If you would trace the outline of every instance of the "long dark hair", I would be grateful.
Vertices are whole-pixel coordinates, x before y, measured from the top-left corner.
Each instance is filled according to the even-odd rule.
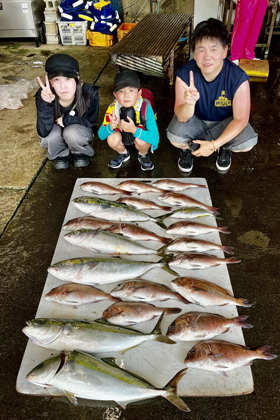
[[[74,79],[76,83],[76,89],[75,96],[74,100],[76,104],[75,110],[80,117],[85,113],[88,108],[90,104],[90,101],[88,96],[87,93],[82,91],[82,83],[79,77],[75,76]],[[55,100],[54,117],[55,120],[61,116],[59,98],[52,86],[50,85],[52,91],[55,96]]]

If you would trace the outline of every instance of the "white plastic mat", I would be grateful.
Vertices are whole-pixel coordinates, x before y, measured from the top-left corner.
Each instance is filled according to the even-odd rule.
[[[184,342],[171,345],[153,341],[147,341],[121,355],[115,352],[119,365],[140,376],[160,388],[165,386],[177,372],[185,367],[183,362],[189,350],[194,346],[196,342]],[[229,371],[227,378],[212,372],[189,368],[179,384],[178,393],[182,396],[229,396],[245,394],[253,392],[253,381],[251,368],[247,366]],[[83,305],[76,308],[47,301],[43,298],[51,289],[65,283],[49,274],[48,274],[37,312],[34,318],[58,318],[86,320],[94,320],[100,318],[103,312],[113,302],[105,300],[97,303]],[[26,380],[26,376],[33,368],[46,359],[58,353],[51,350],[40,348],[28,341],[19,372],[16,386],[19,393],[38,395],[64,395],[61,391],[54,388],[46,388],[33,385]],[[165,315],[162,324],[162,330],[164,335],[173,320],[182,314],[191,311],[211,312],[231,318],[239,315],[235,306],[209,307],[205,308],[191,304],[187,305],[176,300],[168,300],[164,302],[151,302],[157,306],[172,307],[179,307],[183,309],[181,314]],[[191,277],[210,281],[231,291],[232,289],[227,266],[223,265],[216,267],[199,270],[176,270],[180,276]],[[61,230],[53,257],[52,264],[65,259],[72,258],[102,256],[70,244],[63,237],[68,231]],[[70,201],[76,197],[86,195],[93,196],[96,194],[83,192],[79,187],[83,182],[96,181],[115,186],[126,179],[104,178],[100,179],[80,178],[76,182],[69,204],[63,225],[69,220],[84,215]],[[202,178],[173,179],[177,181],[204,185],[208,188],[198,188],[188,189],[180,192],[206,204],[212,206],[211,198],[206,180]],[[176,277],[161,269],[153,269],[140,277],[170,286],[170,282]],[[245,344],[242,329],[234,326],[227,333],[214,337],[220,339],[243,345]],[[153,222],[146,222],[138,224],[162,236],[174,238]],[[153,320],[139,324],[133,327],[146,333],[150,333],[156,324],[158,317]],[[221,244],[220,234],[216,232],[205,235],[200,235],[199,238]],[[126,256],[125,259],[147,261],[159,261],[158,256]],[[157,199],[158,193],[147,193],[134,196],[148,199],[162,205],[166,204]],[[197,222],[217,227],[216,219],[208,216],[200,218]],[[159,249],[163,244],[153,241],[143,241],[142,244],[150,248]],[[98,196],[115,202],[122,194]],[[107,285],[97,287],[107,292],[111,291],[117,283],[111,283]],[[153,216],[162,215],[162,211],[153,210],[144,212]],[[163,222],[168,226],[180,219],[167,218]],[[212,252],[210,253],[224,259],[223,251]],[[149,181],[153,183],[159,179],[153,178],[138,181]],[[247,296],[234,296],[239,299]],[[230,267],[234,271],[234,264]],[[174,210],[180,208],[174,206]]]

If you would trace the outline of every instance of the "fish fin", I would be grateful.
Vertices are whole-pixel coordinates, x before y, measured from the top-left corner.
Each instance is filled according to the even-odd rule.
[[[162,247],[158,249],[158,253],[161,254],[161,253],[164,254],[167,247],[167,245],[166,245],[162,246]]]
[[[228,377],[228,375],[225,371],[219,370],[214,370],[215,373],[221,376]]]
[[[265,345],[256,350],[257,353],[259,358],[266,359],[268,360],[276,358],[277,356],[273,354],[269,353],[270,347],[271,346]]]
[[[229,246],[223,246],[222,248],[225,253],[230,254],[234,254],[233,250],[232,252],[233,247]]]
[[[174,240],[171,238],[159,237],[159,241],[165,244],[166,245],[167,245]]]
[[[165,313],[168,314],[174,314],[182,312],[182,309],[181,308],[177,308],[173,307],[174,308],[165,308]]]
[[[176,293],[176,299],[186,304],[190,304],[193,302],[190,302],[190,301],[186,299],[178,293]]]
[[[70,402],[75,405],[78,405],[78,403],[77,399],[74,394],[68,391],[64,391],[66,390],[63,391]]]
[[[164,229],[166,229],[166,225],[162,222],[162,218],[165,216],[161,216],[156,218],[156,222],[155,223],[160,227]]]
[[[246,322],[246,321],[248,317],[247,315],[240,315],[242,316],[238,316],[234,321],[236,326],[242,327],[245,328],[253,328],[253,325],[250,324]]]
[[[219,232],[227,234],[231,233],[227,230],[229,228],[225,227],[219,227],[218,230],[219,228]]]
[[[155,340],[163,343],[170,344],[176,344],[176,342],[170,339],[166,336],[162,335],[161,326],[165,311],[163,311],[158,320],[158,321],[153,330],[151,333],[157,336]]]
[[[130,196],[132,195],[132,192],[121,190],[121,194],[127,195]]]
[[[177,395],[175,395],[171,394],[171,395],[164,396],[165,400],[166,399],[174,405],[181,410],[186,412],[190,412],[190,410],[189,408],[181,398]]]
[[[216,214],[219,214],[219,208],[213,207],[209,207],[210,211],[211,211]]]
[[[124,409],[126,409],[126,406],[132,401],[121,401],[123,402],[116,401],[116,403],[122,407]]]
[[[168,262],[172,259],[174,255],[172,254],[168,254],[170,255],[165,255],[160,261],[163,265],[163,269],[172,275],[176,276],[176,278],[179,274],[173,270],[169,267]]]
[[[250,307],[254,304],[252,303],[251,303],[246,299],[240,298],[236,300],[236,302],[239,306]]]
[[[229,257],[231,258],[226,258],[224,261],[224,262],[229,263],[240,263],[241,261],[234,257]]]
[[[101,360],[110,365],[114,367],[117,367],[115,366],[119,367],[116,362],[117,358],[118,357],[105,357],[107,358],[102,358]]]

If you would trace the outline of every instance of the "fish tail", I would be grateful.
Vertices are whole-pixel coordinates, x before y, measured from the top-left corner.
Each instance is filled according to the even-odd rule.
[[[121,193],[124,195],[131,196],[132,194],[132,192],[124,191],[124,189]]]
[[[191,304],[191,302],[184,298],[178,293],[176,293],[176,299],[186,304]]]
[[[182,312],[182,310],[183,309],[174,307],[172,308],[164,308],[165,310],[165,314],[176,314]]]
[[[226,227],[220,227],[218,228],[219,232],[227,234],[231,233],[227,230],[229,228]]]
[[[242,316],[238,316],[234,321],[235,325],[240,327],[247,328],[253,328],[253,325],[250,324],[246,322],[246,321],[248,317],[247,315],[240,315]]]
[[[152,332],[150,333],[156,336],[156,338],[155,340],[163,343],[170,344],[176,344],[176,342],[170,339],[166,336],[162,334],[161,327],[161,326],[165,311],[163,311],[159,318],[159,319]]]
[[[172,259],[174,255],[172,254],[169,255],[165,255],[164,258],[162,258],[160,262],[163,264],[162,268],[166,271],[172,275],[176,276],[177,278],[178,274],[179,273],[177,273],[169,267],[168,262]]]
[[[256,350],[257,354],[258,354],[258,358],[265,359],[269,360],[277,358],[277,355],[276,355],[269,353],[270,347],[271,346],[265,345]]]
[[[167,247],[167,245],[166,245],[162,246],[162,247],[157,250],[159,251],[157,251],[159,255],[164,255]]]
[[[234,252],[232,250],[233,248],[229,246],[223,246],[222,249],[225,253],[230,254],[234,254]]]
[[[122,300],[120,298],[114,297],[109,294],[108,299],[115,302],[121,302]]]
[[[165,244],[166,245],[167,245],[174,240],[170,238],[160,237],[159,236],[159,241]]]
[[[167,217],[169,216],[165,215],[161,215],[163,216],[159,216],[155,218],[155,223],[160,227],[164,229],[166,229],[166,225],[164,224],[162,220]]]
[[[236,300],[236,302],[238,306],[250,307],[254,304],[252,303],[250,303],[247,299],[240,298]]]
[[[166,388],[170,391],[170,395],[164,395],[164,399],[165,398],[174,405],[181,410],[187,412],[191,411],[190,410],[188,406],[185,403],[177,394],[177,389],[179,381],[180,381],[185,374],[187,370],[187,368],[180,370],[171,380],[166,386]]]
[[[173,210],[171,206],[161,206],[161,209],[165,211],[172,211]]]
[[[224,259],[224,262],[228,264],[231,263],[240,263],[241,261],[234,257],[232,257]]]

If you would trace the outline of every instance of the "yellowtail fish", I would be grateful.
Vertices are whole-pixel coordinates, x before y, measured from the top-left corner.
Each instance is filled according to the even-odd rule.
[[[208,340],[197,344],[189,351],[184,361],[186,366],[190,368],[194,368],[212,371],[223,376],[228,376],[226,372],[239,367],[250,366],[255,359],[259,359],[270,360],[276,358],[277,356],[270,353],[269,352],[270,347],[266,345],[254,350],[252,350],[244,346],[221,340]]]
[[[113,195],[123,193],[121,194],[127,195],[131,195],[131,193],[126,191],[121,191],[109,185],[99,182],[89,181],[91,182],[86,182],[80,185],[79,188],[86,192],[90,192],[100,195],[98,194],[105,195],[103,194]]]
[[[188,312],[175,319],[169,326],[166,335],[173,340],[178,341],[195,341],[205,339],[210,339],[217,335],[225,333],[232,327],[252,328],[253,326],[246,322],[248,316],[244,315],[233,318],[227,318],[217,314],[202,312]]]
[[[161,315],[164,311],[164,315],[180,313],[182,310],[181,308],[159,307],[148,303],[138,302],[120,302],[111,305],[104,311],[102,317],[108,320],[110,323],[123,326],[134,325],[142,322],[151,320],[156,317]]]
[[[105,401],[115,400],[123,409],[128,404],[137,401],[161,396],[169,401],[178,408],[186,412],[190,411],[188,407],[184,402],[177,394],[177,389],[179,382],[186,372],[187,368],[179,371],[164,388],[158,389],[147,382],[117,366],[113,361],[109,363],[101,359],[85,354],[74,351],[67,354],[63,352],[59,355],[46,360],[37,366],[29,372],[26,378],[28,382],[38,386],[49,387],[53,387],[63,391],[71,403],[78,405],[77,397],[90,400]]]
[[[249,303],[248,300],[242,298],[236,299],[231,292],[209,281],[185,277],[178,277],[170,282],[175,291],[182,295],[186,299],[190,302],[196,304],[203,306],[215,306],[234,305],[247,307],[251,307],[253,303]]]
[[[204,185],[190,183],[186,183],[170,179],[162,179],[153,183],[152,185],[163,190],[173,191],[175,192],[198,187],[203,188],[208,188]]]
[[[123,203],[133,208],[140,210],[156,210],[171,211],[173,207],[167,206],[162,206],[155,203],[150,200],[146,200],[138,198],[132,197],[121,197],[115,202],[122,203]]]

